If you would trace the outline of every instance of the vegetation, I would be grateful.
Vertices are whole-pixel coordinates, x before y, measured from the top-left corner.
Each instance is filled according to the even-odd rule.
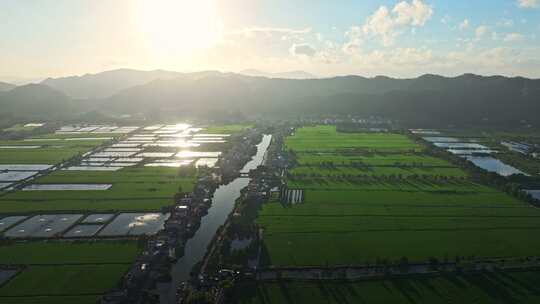
[[[27,265],[38,264],[42,265],[47,264],[55,265],[62,264],[88,264],[109,263],[130,264],[140,252],[135,241],[124,241],[120,242],[116,241],[69,242],[59,241],[36,241],[34,242],[28,242],[4,243],[0,245],[0,264],[18,264]]]
[[[433,259],[446,260],[458,257],[520,257],[537,254],[540,250],[533,238],[540,229],[537,221],[540,217],[540,211],[512,196],[479,183],[449,161],[428,153],[426,149],[403,135],[387,133],[340,133],[330,126],[314,126],[300,128],[284,141],[286,148],[297,164],[286,176],[288,189],[304,189],[304,203],[293,204],[282,201],[273,201],[262,205],[255,223],[263,229],[264,263],[275,266],[345,265],[374,264],[382,260],[397,261],[404,257],[413,262],[421,262]]]
[[[130,265],[107,264],[109,265],[67,265],[45,266],[30,266],[10,281],[0,289],[0,300],[5,296],[59,295],[68,295],[101,294],[111,289],[116,285],[120,278],[127,270]]]
[[[534,284],[540,277],[540,272],[534,271],[527,272],[513,272],[505,273],[501,272],[465,275],[458,275],[450,274],[438,277],[417,277],[370,281],[350,282],[294,282],[286,281],[262,283],[258,284],[252,283],[239,284],[236,289],[231,303],[248,304],[300,303],[321,304],[356,303],[415,303],[419,304],[458,303],[537,303],[540,299],[540,288]]]
[[[85,211],[108,211],[123,210],[144,211],[159,210],[163,207],[170,205],[175,194],[180,187],[185,191],[191,191],[195,182],[195,174],[185,175],[181,173],[184,168],[150,167],[136,167],[132,168],[125,168],[118,171],[56,171],[37,180],[36,183],[49,184],[75,183],[86,184],[96,183],[101,184],[113,184],[110,189],[103,191],[18,191],[0,197],[0,212],[10,213],[17,212],[58,211],[62,210]]]

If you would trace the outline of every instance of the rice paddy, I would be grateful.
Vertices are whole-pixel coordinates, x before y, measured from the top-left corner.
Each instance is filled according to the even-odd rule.
[[[96,303],[102,294],[115,287],[119,279],[127,270],[139,251],[135,242],[64,242],[26,242],[0,246],[0,264],[22,265],[22,270],[17,275],[4,285],[0,286],[0,303],[62,303],[72,301],[82,301],[82,303]]]
[[[154,234],[162,229],[169,215],[161,210],[173,204],[174,195],[180,191],[191,192],[196,181],[196,170],[184,171],[186,165],[211,166],[215,164],[229,135],[244,130],[239,126],[228,126],[217,129],[219,136],[209,130],[210,135],[192,137],[202,129],[183,124],[154,126],[149,128],[127,127],[82,125],[66,126],[53,133],[17,140],[0,141],[0,188],[4,189],[0,196],[0,237],[6,239],[0,246],[0,265],[17,265],[17,274],[0,287],[0,303],[97,303],[102,295],[114,289],[141,251],[134,239],[143,234]],[[172,162],[181,163],[181,166],[165,166]],[[198,147],[197,152],[185,148]]]
[[[540,244],[535,240],[540,228],[540,211],[499,191],[470,181],[466,172],[445,161],[424,154],[422,146],[403,135],[387,133],[338,133],[333,126],[302,127],[285,140],[286,149],[294,158],[297,165],[287,173],[287,188],[303,190],[302,202],[272,201],[263,205],[256,222],[264,230],[263,241],[266,256],[263,265],[286,266],[357,265],[372,263],[381,259],[396,261],[403,257],[414,262],[423,262],[432,258],[443,259],[458,256],[493,257],[521,257],[540,254]]]
[[[244,283],[236,287],[233,303],[246,304],[294,303],[327,304],[350,303],[415,303],[420,304],[457,303],[514,303],[518,304],[531,303],[538,303],[540,299],[540,289],[534,284],[540,277],[540,272],[529,271],[525,272],[495,273],[463,275],[450,275],[438,277],[420,277],[354,282],[315,282],[289,281],[261,283]]]

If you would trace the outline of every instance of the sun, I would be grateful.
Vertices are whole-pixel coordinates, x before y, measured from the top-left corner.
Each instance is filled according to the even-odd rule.
[[[220,36],[219,22],[217,16],[215,0],[139,0],[137,3],[137,22],[140,28],[140,32],[148,48],[158,54],[179,55],[190,55],[197,52],[211,47],[218,43]]]

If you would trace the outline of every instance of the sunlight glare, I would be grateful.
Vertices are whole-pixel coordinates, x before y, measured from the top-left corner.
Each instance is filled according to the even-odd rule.
[[[204,49],[210,48],[218,42],[220,38],[219,24],[216,11],[215,0],[139,0],[137,19],[144,39],[150,49],[160,55],[190,55]]]

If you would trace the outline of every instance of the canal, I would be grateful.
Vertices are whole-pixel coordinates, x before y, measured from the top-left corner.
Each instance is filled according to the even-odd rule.
[[[201,225],[193,237],[186,242],[184,254],[172,268],[172,274],[173,290],[181,282],[189,279],[190,273],[194,265],[203,259],[208,246],[213,238],[218,228],[224,224],[228,216],[232,211],[234,207],[236,199],[240,197],[241,190],[247,186],[249,182],[249,178],[245,177],[240,177],[227,184],[219,187],[215,192],[212,201],[212,205],[208,210],[208,214],[201,219]],[[247,164],[242,168],[241,172],[249,172],[249,170],[257,168],[263,162],[265,154],[271,142],[271,135],[264,135],[261,141],[257,146],[257,152]]]

